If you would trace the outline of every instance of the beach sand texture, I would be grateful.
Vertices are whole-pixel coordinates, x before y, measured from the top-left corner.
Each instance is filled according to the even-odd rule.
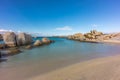
[[[39,75],[35,77],[28,79],[29,80],[120,80],[120,55],[118,56],[112,56],[105,58],[101,58],[88,61],[87,61],[80,63],[75,64],[64,68],[53,71],[42,75]]]

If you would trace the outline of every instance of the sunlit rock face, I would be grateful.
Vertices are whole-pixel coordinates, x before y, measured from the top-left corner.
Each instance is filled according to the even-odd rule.
[[[3,39],[6,45],[6,46],[11,47],[19,46],[24,45],[31,44],[32,43],[32,39],[31,35],[24,33],[20,33],[17,35],[13,32],[7,32],[3,35]]]
[[[42,43],[47,44],[49,44],[51,41],[47,38],[42,38]]]
[[[84,40],[85,38],[83,34],[81,33],[77,33],[71,36],[68,36],[68,39],[80,40]]]
[[[34,46],[38,46],[42,45],[42,42],[40,40],[36,40],[34,44]]]
[[[99,32],[95,30],[92,30],[88,33],[84,34],[84,36],[88,39],[99,39],[97,38],[103,35],[103,33],[101,32]]]
[[[3,35],[3,39],[7,47],[13,47],[17,46],[17,40],[16,36],[14,32],[7,32]]]
[[[32,39],[31,35],[24,33],[19,33],[17,36],[17,44],[20,45],[24,45],[31,44],[32,43]]]

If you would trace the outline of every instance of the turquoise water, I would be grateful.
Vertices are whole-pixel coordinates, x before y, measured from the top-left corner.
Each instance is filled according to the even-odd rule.
[[[55,43],[52,43],[52,44],[39,47],[31,49],[32,50],[25,50],[21,53],[17,55],[13,56],[11,56],[7,57],[7,61],[5,62],[0,63],[0,79],[3,80],[25,80],[28,78],[32,77],[49,72],[53,70],[54,70],[68,66],[72,64],[73,64],[84,61],[100,57],[104,57],[109,56],[120,54],[120,45],[108,44],[100,44],[90,43],[86,43],[75,41],[69,40],[62,38],[50,38],[51,40],[55,40]],[[39,39],[41,39],[40,37]]]

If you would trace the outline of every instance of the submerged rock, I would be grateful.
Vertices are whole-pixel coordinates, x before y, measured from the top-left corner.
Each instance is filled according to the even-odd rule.
[[[40,40],[36,40],[34,44],[34,46],[38,46],[42,45],[42,42]]]
[[[13,32],[6,32],[3,36],[4,41],[7,47],[13,47],[17,46],[17,43],[16,38],[17,40],[15,33]]]
[[[30,49],[34,46],[31,45],[28,45],[24,48],[29,49]]]
[[[50,40],[50,43],[54,43],[55,41],[54,40]]]
[[[8,56],[9,55],[13,55],[17,54],[21,52],[19,49],[13,49],[9,50]]]
[[[1,51],[1,55],[4,56],[9,56],[13,55],[18,54],[21,52],[18,48],[13,48],[9,49]]]

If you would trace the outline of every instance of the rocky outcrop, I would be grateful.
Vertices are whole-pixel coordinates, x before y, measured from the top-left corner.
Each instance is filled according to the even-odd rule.
[[[92,40],[97,39],[99,35],[100,36],[104,34],[101,32],[95,31],[97,30],[93,30],[91,31],[90,32],[85,34],[79,33],[69,36],[68,35],[68,39],[81,40],[79,41]]]
[[[42,43],[47,44],[48,44],[52,42],[47,38],[42,38]]]
[[[85,37],[82,33],[78,33],[70,36],[68,36],[68,39],[80,40],[84,40],[85,38]]]
[[[91,32],[89,33],[84,34],[85,38],[88,39],[92,40],[93,39],[98,39],[99,35],[100,36],[104,34],[101,32],[95,31],[97,30],[91,30],[93,31],[89,31]]]
[[[38,46],[42,45],[42,42],[40,40],[36,40],[34,44],[34,46]]]
[[[3,36],[3,40],[4,40],[3,44],[0,44],[0,51],[2,51],[4,57],[5,56],[14,55],[20,53],[18,52],[22,52],[18,49],[26,48],[24,49],[30,49],[34,47],[39,46],[43,44],[48,44],[53,42],[55,41],[50,40],[47,38],[43,38],[42,41],[38,40],[37,39],[33,45],[32,42],[33,42],[32,39],[31,35],[24,33],[15,34],[14,32],[6,32]]]
[[[12,47],[24,45],[31,44],[32,43],[32,39],[31,35],[24,33],[20,33],[17,35],[13,32],[6,32],[3,36],[3,38],[5,43],[8,47]]]
[[[16,36],[14,32],[6,32],[3,36],[4,41],[7,47],[13,47],[17,46],[17,40]]]
[[[115,42],[120,43],[120,33],[114,33],[104,34],[101,32],[99,32],[95,30],[92,30],[88,33],[86,33],[82,35],[83,34],[79,33],[66,37],[69,39],[78,40],[79,41],[86,42],[99,43],[110,42],[115,43],[113,42],[117,43]]]
[[[23,33],[19,33],[17,36],[17,43],[19,46],[24,45],[31,44],[32,42],[32,38],[29,34]]]
[[[88,33],[84,33],[86,34],[79,33],[69,36],[68,35],[68,39],[78,40],[79,41],[90,42],[94,42],[99,40],[100,36],[105,35],[101,32],[99,32],[95,30],[92,30]]]

